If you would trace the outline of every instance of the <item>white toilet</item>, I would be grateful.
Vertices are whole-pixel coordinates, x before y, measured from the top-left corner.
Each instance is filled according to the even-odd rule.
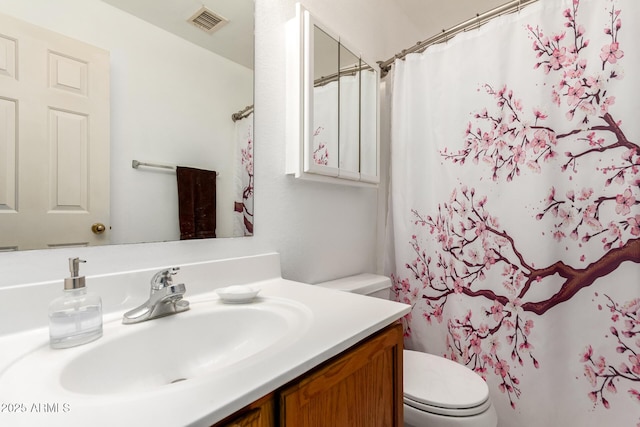
[[[416,351],[404,350],[403,354],[404,386],[404,421],[406,427],[497,427],[497,414],[489,398],[489,390],[485,381],[478,375],[467,367],[442,357]],[[369,274],[361,274],[318,284],[319,286],[381,298],[389,299],[391,294],[391,280],[384,276]]]

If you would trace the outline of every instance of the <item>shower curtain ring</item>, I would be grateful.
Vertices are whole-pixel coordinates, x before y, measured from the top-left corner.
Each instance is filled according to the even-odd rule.
[[[479,29],[480,27],[480,14],[478,13],[476,13],[476,29]]]
[[[518,13],[520,13],[521,7],[521,0],[518,0]]]

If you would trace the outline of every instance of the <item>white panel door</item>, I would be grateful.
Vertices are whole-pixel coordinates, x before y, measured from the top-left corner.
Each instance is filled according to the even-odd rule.
[[[0,250],[30,249],[67,246],[83,246],[109,243],[109,52],[0,14]],[[96,223],[104,224],[106,231],[101,234],[94,233],[91,226]]]

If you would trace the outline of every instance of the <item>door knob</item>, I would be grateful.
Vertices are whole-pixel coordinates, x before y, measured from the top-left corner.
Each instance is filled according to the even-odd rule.
[[[106,229],[105,225],[101,223],[94,223],[91,227],[92,232],[95,234],[103,234]]]

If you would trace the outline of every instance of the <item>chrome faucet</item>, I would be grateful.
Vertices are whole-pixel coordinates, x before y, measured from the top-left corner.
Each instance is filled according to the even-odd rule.
[[[123,324],[131,324],[153,319],[182,312],[189,309],[189,302],[182,299],[186,291],[185,284],[173,284],[172,276],[176,275],[179,270],[179,266],[170,269],[162,270],[155,274],[151,280],[150,298],[140,306],[125,313],[122,320]]]

